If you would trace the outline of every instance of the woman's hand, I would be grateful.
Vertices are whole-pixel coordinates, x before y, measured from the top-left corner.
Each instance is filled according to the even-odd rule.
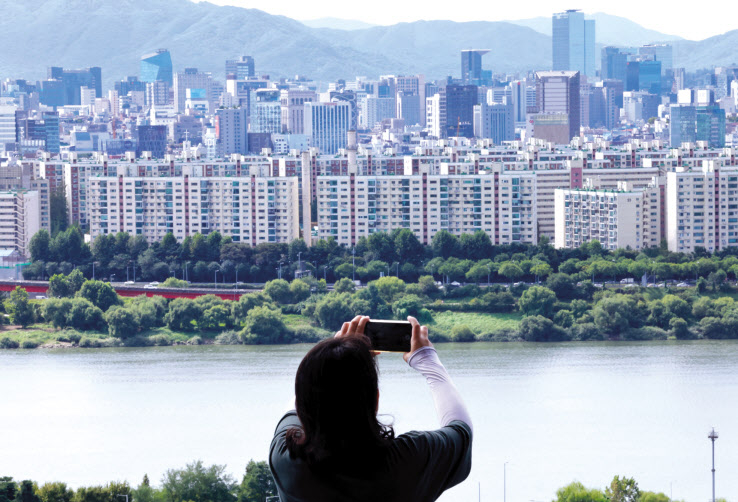
[[[406,319],[412,324],[411,351],[403,354],[403,359],[407,362],[412,354],[417,350],[423,347],[434,347],[428,337],[428,328],[425,326],[421,326],[417,320],[413,317],[410,316]]]
[[[369,316],[356,316],[353,320],[349,322],[345,322],[342,327],[335,335],[335,337],[349,336],[358,335],[364,335],[364,331],[365,327],[369,320]]]

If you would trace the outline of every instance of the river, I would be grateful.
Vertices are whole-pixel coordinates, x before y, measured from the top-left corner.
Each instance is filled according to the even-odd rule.
[[[441,501],[503,501],[503,482],[508,502],[551,501],[556,489],[574,480],[603,490],[615,474],[635,477],[642,489],[673,494],[674,499],[703,502],[711,498],[711,447],[707,435],[713,425],[721,435],[716,444],[717,496],[735,500],[738,490],[738,341],[686,342],[528,344],[520,343],[441,344],[438,351],[470,408],[475,428],[473,468],[467,481],[444,494]],[[187,346],[135,349],[0,350],[0,474],[43,481],[61,480],[75,486],[126,480],[137,486],[145,472],[156,485],[166,469],[181,467],[195,459],[226,465],[239,482],[248,459],[265,460],[274,426],[291,399],[295,369],[309,345],[267,347],[227,346]],[[380,356],[380,412],[391,415],[397,432],[437,426],[431,397],[422,379],[396,355]]]

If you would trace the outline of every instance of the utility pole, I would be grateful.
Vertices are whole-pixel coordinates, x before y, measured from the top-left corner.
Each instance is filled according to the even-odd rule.
[[[717,431],[713,427],[707,437],[712,441],[712,471],[711,469],[712,475],[712,502],[716,502],[715,491],[715,441],[719,436]]]

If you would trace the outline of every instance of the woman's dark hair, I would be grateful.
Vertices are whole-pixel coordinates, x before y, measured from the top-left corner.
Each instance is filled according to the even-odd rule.
[[[367,338],[363,336],[344,336],[324,340],[315,345],[304,357],[297,371],[295,383],[296,409],[303,428],[292,428],[286,434],[286,443],[292,457],[302,458],[312,465],[317,465],[327,460],[347,459],[359,455],[365,458],[381,451],[395,435],[393,429],[378,422],[376,413],[378,386],[378,370]]]

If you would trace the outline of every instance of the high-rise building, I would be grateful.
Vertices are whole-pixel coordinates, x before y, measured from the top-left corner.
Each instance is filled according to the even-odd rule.
[[[725,146],[726,119],[725,110],[716,105],[706,105],[700,106],[696,105],[678,104],[670,106],[670,142],[673,147],[678,147],[683,143],[693,143],[697,141],[706,141],[711,148],[721,148]]]
[[[624,82],[626,78],[626,67],[628,55],[616,47],[609,46],[603,48],[601,52],[601,70],[600,75],[603,80],[619,80]]]
[[[250,111],[250,122],[249,133],[267,133],[274,134],[281,133],[283,128],[282,123],[282,111],[280,97],[281,91],[278,89],[259,89],[252,92]]]
[[[645,91],[654,94],[661,94],[661,78],[662,74],[661,67],[661,62],[651,59],[652,56],[644,56],[634,58],[626,63],[626,72],[625,91]]]
[[[19,189],[18,190],[0,191],[0,248],[15,250],[28,257],[29,253],[28,246],[33,235],[42,229],[49,230],[49,216],[48,199],[44,202],[39,191]]]
[[[401,91],[397,93],[396,104],[396,114],[397,118],[403,119],[406,125],[420,125],[424,124],[424,110],[421,104],[421,98],[419,94],[413,93],[406,93]]]
[[[232,78],[226,79],[226,92],[231,95],[237,106],[246,109],[248,114],[250,104],[251,92],[258,89],[266,88],[268,83],[266,80],[237,80]]]
[[[478,102],[478,88],[474,85],[457,85],[451,84],[442,88],[440,93],[441,99],[441,115],[442,133],[443,137],[465,137],[470,138],[474,136],[474,107]]]
[[[525,80],[519,80],[509,83],[511,103],[513,107],[513,116],[515,124],[523,125],[526,121],[527,109],[527,96],[528,88]]]
[[[212,104],[213,100],[211,94],[211,75],[208,73],[200,72],[195,68],[185,68],[184,72],[179,72],[174,75],[174,98],[175,112],[180,113],[184,113],[185,109],[187,89],[203,89],[206,93],[208,101]]]
[[[158,49],[157,51],[145,55],[141,58],[140,65],[140,80],[144,82],[150,82],[161,81],[166,82],[169,86],[173,86],[173,73],[171,55],[167,49]]]
[[[167,146],[167,125],[140,125],[137,129],[137,148],[136,152],[137,156],[141,156],[142,152],[151,152],[151,157],[159,159],[165,157]]]
[[[376,125],[386,119],[395,118],[396,109],[395,98],[391,97],[386,97],[380,98],[369,96],[360,100],[360,127],[368,129],[373,129]]]
[[[81,101],[81,93],[80,89],[84,87],[90,88],[95,90],[95,97],[99,98],[102,97],[102,88],[101,67],[94,67],[72,70],[66,70],[61,67],[49,67],[47,73],[47,81],[54,81],[61,82],[61,98],[59,103],[59,95],[56,99],[46,100],[47,96],[42,95],[42,103],[51,106],[80,105]]]
[[[225,65],[225,70],[226,78],[232,76],[237,80],[245,80],[255,76],[254,58],[250,56],[240,56],[240,58],[236,60],[226,60]]]
[[[461,79],[463,84],[468,85],[473,84],[478,86],[482,78],[482,56],[491,51],[486,49],[470,49],[461,51]]]
[[[247,136],[248,124],[248,117],[247,110],[243,108],[233,108],[229,109],[220,109],[216,110],[215,126],[217,139],[217,152],[218,156],[224,156],[236,153],[245,154],[248,152]]]
[[[126,96],[129,92],[133,91],[146,92],[146,82],[141,81],[137,76],[128,76],[126,79],[115,83],[113,88],[118,92],[119,96]]]
[[[169,92],[169,84],[164,81],[156,81],[152,82],[146,83],[146,90],[145,101],[147,105],[151,107],[165,106],[169,104],[170,97]]]
[[[515,139],[515,133],[513,111],[513,105],[506,103],[493,103],[489,104],[484,102],[474,106],[474,133],[476,137],[481,138],[491,139],[495,144],[500,145],[505,141],[511,141]]]
[[[568,120],[569,139],[579,136],[581,120],[580,97],[580,73],[576,71],[544,71],[536,73],[536,82],[537,108],[540,115],[552,114],[565,115]]]
[[[338,150],[347,147],[347,136],[351,122],[351,104],[342,100],[342,102],[305,102],[305,134],[309,136],[313,147],[317,147],[322,154],[335,154]]]
[[[0,105],[0,151],[5,151],[7,144],[11,144],[16,142],[16,107],[13,105]]]
[[[282,118],[282,126],[283,132],[294,134],[304,134],[304,104],[307,102],[313,102],[317,100],[317,95],[315,91],[304,89],[286,89],[281,91],[280,98]]]
[[[595,76],[595,20],[585,20],[584,14],[578,10],[567,10],[566,12],[554,14],[552,18],[552,48],[553,70],[576,71],[583,75],[590,76]]]
[[[650,44],[639,47],[639,55],[651,56],[655,60],[661,62],[661,70],[662,74],[665,74],[667,70],[671,70],[673,67],[673,47],[669,44]]]

